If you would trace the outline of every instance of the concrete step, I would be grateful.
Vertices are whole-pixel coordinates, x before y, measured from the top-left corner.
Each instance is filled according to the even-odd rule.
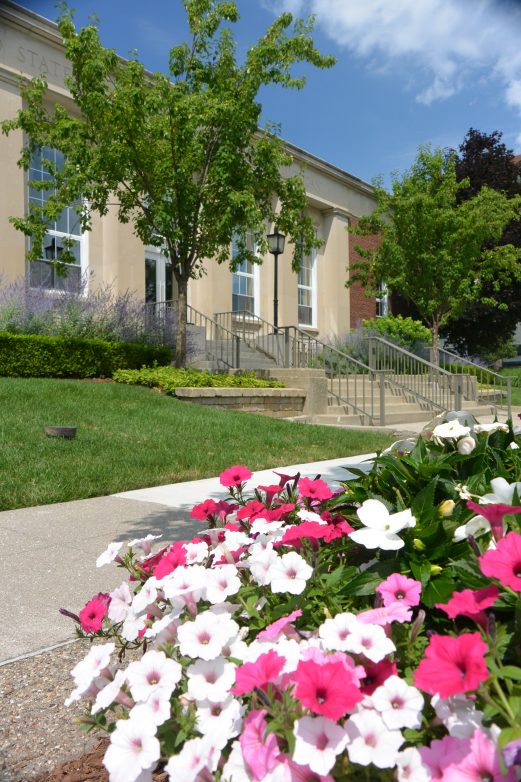
[[[386,414],[401,414],[406,416],[410,413],[414,413],[419,409],[417,405],[405,402],[395,401],[386,402],[385,407]],[[327,415],[338,415],[349,414],[352,408],[348,404],[344,405],[328,405]],[[371,409],[371,405],[369,401],[364,405],[361,400],[357,400],[357,406]],[[379,404],[374,404],[373,407],[375,414],[379,414],[380,406]]]

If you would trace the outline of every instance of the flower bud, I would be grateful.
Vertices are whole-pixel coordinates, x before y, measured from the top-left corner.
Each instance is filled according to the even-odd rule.
[[[457,441],[457,449],[460,455],[469,455],[475,449],[476,443],[474,439],[470,436],[466,436]]]
[[[451,516],[454,510],[455,503],[452,499],[448,499],[439,504],[438,510],[439,514],[442,518],[447,518]]]
[[[423,551],[426,549],[426,545],[420,540],[414,537],[413,541],[413,545],[415,549],[419,551]]]
[[[442,567],[438,565],[431,565],[430,570],[431,575],[437,575],[442,572]]]
[[[513,450],[519,449],[519,445],[514,441],[513,441],[509,443],[508,448],[508,449]]]

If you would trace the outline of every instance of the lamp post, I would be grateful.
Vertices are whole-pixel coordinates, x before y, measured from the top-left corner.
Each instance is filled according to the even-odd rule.
[[[273,318],[274,332],[278,334],[278,256],[284,252],[285,240],[285,235],[280,234],[276,225],[273,233],[267,235],[268,244],[270,253],[274,256],[274,302],[273,300],[274,313]]]

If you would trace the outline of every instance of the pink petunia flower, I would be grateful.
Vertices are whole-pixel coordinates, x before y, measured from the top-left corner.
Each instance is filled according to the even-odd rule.
[[[449,736],[445,736],[440,740],[434,740],[429,747],[425,746],[420,747],[419,750],[423,764],[429,770],[431,782],[445,782],[445,770],[449,765],[459,763],[468,753],[470,744],[468,739],[460,739]]]
[[[243,757],[252,773],[254,780],[263,780],[267,774],[273,770],[277,764],[280,751],[275,734],[271,733],[266,735],[267,724],[265,718],[267,710],[254,710],[249,713],[244,720],[242,732],[239,739]]]
[[[395,663],[385,659],[376,663],[369,661],[364,661],[365,676],[361,682],[361,690],[366,695],[370,695],[392,675],[397,675],[397,667]]]
[[[325,481],[318,479],[312,480],[308,478],[301,478],[298,483],[298,487],[299,491],[302,496],[312,500],[324,501],[333,497],[333,493]]]
[[[230,691],[236,695],[243,695],[257,688],[265,689],[268,684],[276,682],[285,664],[285,658],[280,656],[274,650],[270,650],[266,653],[262,654],[253,662],[245,663],[236,669],[236,682],[234,687]]]
[[[215,501],[211,499],[207,499],[202,503],[194,506],[190,514],[191,517],[201,521],[209,519],[213,515],[217,508],[217,505]]]
[[[490,524],[493,537],[497,541],[503,538],[504,534],[503,519],[505,515],[521,513],[521,507],[508,505],[500,503],[484,504],[478,504],[471,500],[467,501],[467,508],[468,508],[487,520]]]
[[[221,485],[225,487],[239,486],[250,478],[252,477],[252,472],[246,467],[239,465],[235,465],[223,471],[219,477]]]
[[[173,572],[179,566],[185,565],[186,561],[186,552],[183,542],[177,541],[171,546],[169,551],[160,559],[153,569],[153,574],[157,580],[161,580],[167,575]]]
[[[358,622],[369,624],[373,624],[381,626],[386,626],[395,621],[399,623],[410,622],[412,615],[412,609],[406,604],[398,601],[385,606],[367,610],[357,615]]]
[[[484,658],[488,650],[487,645],[483,642],[479,633],[464,633],[457,637],[433,635],[425,651],[425,655],[414,675],[414,685],[423,691],[433,694],[438,694],[442,698],[476,689],[480,683],[488,678],[488,671]]]
[[[483,555],[479,559],[481,571],[484,575],[498,579],[504,585],[509,587],[515,591],[521,592],[521,535],[514,532],[510,532],[505,537],[498,541],[497,546],[495,550],[489,550]]]
[[[302,610],[298,609],[290,614],[279,619],[269,625],[257,635],[257,641],[268,641],[277,640],[278,638],[295,619],[299,618],[302,614]]]
[[[486,625],[486,616],[483,609],[492,606],[499,594],[498,588],[493,586],[477,590],[466,589],[460,592],[454,592],[452,597],[447,604],[436,603],[436,608],[443,610],[452,620],[458,616],[465,616],[475,620],[484,628]]]
[[[443,782],[481,782],[485,780],[489,782],[513,782],[516,778],[514,770],[510,769],[506,775],[502,775],[496,744],[478,728],[470,740],[470,750],[462,760],[447,765],[444,771]]]
[[[297,669],[292,675],[292,680],[296,682],[295,695],[305,707],[309,708],[314,713],[336,721],[352,710],[356,704],[362,700],[363,696],[355,682],[355,678],[342,662],[338,661],[318,664],[312,659],[299,662]]]
[[[400,601],[409,606],[417,606],[420,602],[420,596],[422,588],[421,582],[404,576],[399,573],[393,573],[384,581],[376,587],[376,591],[383,597],[384,606]]]
[[[101,629],[103,620],[106,617],[111,596],[107,593],[99,593],[89,600],[79,614],[80,625],[83,631],[87,633],[93,633],[97,632]]]

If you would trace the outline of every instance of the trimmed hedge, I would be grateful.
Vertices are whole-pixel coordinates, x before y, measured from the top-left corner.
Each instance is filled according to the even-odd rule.
[[[155,347],[144,344],[113,342],[72,337],[58,337],[43,335],[22,335],[0,332],[0,376],[27,377],[55,377],[70,378],[111,377],[116,370],[124,368],[133,369],[156,363],[167,364],[171,359],[171,350],[166,347]]]

